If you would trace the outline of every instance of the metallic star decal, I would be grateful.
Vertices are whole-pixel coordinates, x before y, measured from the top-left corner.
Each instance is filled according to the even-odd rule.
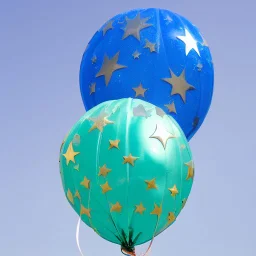
[[[156,52],[155,46],[156,48],[156,43],[153,43],[146,39],[146,46],[145,44],[144,48],[148,48],[152,54],[152,52]]]
[[[112,20],[108,22],[103,28],[103,36],[105,36],[105,34],[106,34],[108,30],[113,29],[113,21]]]
[[[162,212],[162,206],[163,205],[159,206],[156,204],[154,204],[154,209],[151,213],[151,214],[156,215],[157,215],[159,218]]]
[[[102,193],[104,194],[113,189],[109,186],[108,182],[107,180],[104,184],[100,185],[102,189]]]
[[[106,164],[103,165],[103,166],[99,168],[100,170],[99,174],[97,175],[102,176],[106,177],[107,176],[110,171],[111,173],[111,169],[107,168]]]
[[[79,171],[79,164],[78,164],[74,166],[74,169],[77,171]]]
[[[75,134],[75,135],[72,141],[74,145],[75,144],[77,145],[80,144],[80,135],[79,134]]]
[[[65,154],[62,155],[66,158],[66,165],[68,165],[71,160],[74,164],[75,162],[75,156],[81,153],[79,152],[75,152],[73,149],[73,148],[72,141],[69,145],[67,150]]]
[[[134,59],[139,59],[139,56],[142,54],[136,50],[132,55]]]
[[[198,116],[196,116],[193,121],[193,125],[192,123],[193,127],[196,127],[198,125],[199,121],[200,120]]]
[[[117,63],[118,61],[119,53],[120,52],[116,53],[114,57],[111,59],[107,56],[105,54],[104,59],[102,66],[100,70],[96,75],[96,77],[104,76],[105,78],[105,82],[107,87],[109,83],[113,73],[114,72],[117,70],[125,68],[128,68],[125,66],[121,65]]]
[[[85,208],[82,204],[81,206],[80,215],[87,215],[90,219],[91,217],[90,213],[91,209]]]
[[[97,60],[97,57],[94,55],[91,60],[93,64],[96,64]]]
[[[170,114],[171,113],[177,113],[176,110],[175,104],[173,101],[171,104],[167,104],[166,103],[165,108],[166,106]]]
[[[90,188],[90,180],[85,177],[84,177],[83,181],[79,184],[81,185],[88,189]]]
[[[172,224],[176,219],[176,218],[173,212],[169,212],[167,219],[168,221],[168,225]]]
[[[92,127],[90,128],[89,132],[93,131],[93,130],[97,129],[101,132],[102,132],[104,127],[109,124],[113,124],[114,122],[107,119],[107,118],[109,115],[104,111],[103,111],[96,117],[92,117],[88,119],[94,122],[94,123]]]
[[[67,197],[70,203],[74,205],[74,199],[72,194],[69,188],[67,192]]]
[[[185,68],[180,75],[181,76],[176,76],[174,72],[170,69],[171,78],[163,78],[162,80],[172,85],[172,88],[171,95],[179,94],[181,97],[184,103],[186,102],[186,93],[188,90],[192,90],[196,88],[191,85],[192,84],[187,83],[186,79],[185,78]]]
[[[119,144],[120,140],[109,140],[110,145],[109,148],[110,149],[115,148],[119,149]]]
[[[146,111],[144,106],[142,104],[138,105],[139,106],[133,108],[133,115],[136,116],[146,117],[147,118],[151,116],[151,114],[150,114],[152,110],[150,110]]]
[[[159,107],[155,107],[156,111],[156,114],[161,117],[165,117],[163,116],[166,115],[164,111],[160,108]]]
[[[130,156],[123,156],[124,159],[123,164],[128,163],[133,166],[134,166],[134,161],[135,161],[140,157],[135,157],[130,154],[128,155]]]
[[[164,20],[168,22],[165,22],[168,24],[172,22],[173,20],[168,14]]]
[[[110,210],[112,212],[121,212],[122,208],[122,207],[118,201],[116,204],[113,204]]]
[[[90,95],[94,93],[95,93],[95,89],[96,83],[93,83],[89,86],[90,90]]]
[[[143,214],[143,213],[146,209],[141,202],[140,204],[135,206],[136,207],[135,212],[142,214]]]
[[[145,93],[148,89],[142,87],[144,86],[140,83],[141,84],[137,87],[136,88],[132,88],[136,93],[135,97],[141,96],[144,97],[146,96],[144,95]]]
[[[174,197],[179,193],[177,188],[175,184],[172,188],[169,188],[169,192],[170,191],[172,196]]]
[[[194,166],[193,161],[190,161],[184,164],[187,166],[188,166],[188,171],[186,180],[187,179],[188,180],[194,177]]]
[[[145,182],[147,185],[147,190],[152,189],[157,189],[156,180],[156,178],[155,178],[151,180],[145,180]]]
[[[141,19],[140,17],[140,13],[138,13],[136,17],[132,19],[130,19],[126,17],[126,27],[122,30],[124,30],[124,34],[122,39],[124,39],[130,36],[132,36],[139,40],[140,42],[140,32],[141,30],[146,28],[152,26],[152,24],[145,23],[151,18],[145,18]]]
[[[75,193],[74,197],[79,199],[80,201],[81,199],[81,197],[79,192],[78,189]]]
[[[156,127],[154,133],[148,138],[154,138],[160,141],[164,148],[165,150],[166,148],[166,147],[168,139],[175,138],[175,136],[167,131],[166,131],[165,127],[164,129],[161,125],[156,125]]]
[[[185,43],[185,47],[186,55],[186,57],[193,48],[200,57],[200,55],[198,48],[197,43],[197,42],[186,28],[185,29],[185,36],[178,36],[176,37]]]
[[[198,63],[197,66],[197,68],[199,72],[202,71],[203,65],[200,63]]]

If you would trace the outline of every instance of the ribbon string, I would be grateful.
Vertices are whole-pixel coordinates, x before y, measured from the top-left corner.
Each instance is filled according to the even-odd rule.
[[[76,233],[76,240],[77,246],[79,250],[81,256],[85,256],[84,255],[81,249],[79,239],[80,228],[81,222],[81,216],[80,216],[77,224]]]

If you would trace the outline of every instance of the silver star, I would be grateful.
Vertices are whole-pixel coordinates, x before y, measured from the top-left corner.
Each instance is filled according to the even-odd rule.
[[[156,113],[158,116],[163,117],[164,117],[165,113],[161,108],[157,107],[155,107]]]
[[[103,37],[107,32],[108,30],[113,29],[113,21],[112,20],[110,21],[104,26],[103,31]]]
[[[150,112],[152,111],[150,110],[146,111],[143,105],[141,104],[139,105],[138,106],[133,108],[133,115],[136,116],[142,116],[147,118],[151,116]]]
[[[167,24],[171,23],[173,20],[168,14],[164,20],[167,21]]]

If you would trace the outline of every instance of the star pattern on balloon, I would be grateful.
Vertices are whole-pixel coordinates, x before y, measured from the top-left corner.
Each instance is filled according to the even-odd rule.
[[[177,36],[177,38],[183,42],[184,42],[185,46],[185,50],[186,56],[188,55],[191,50],[195,50],[199,57],[200,55],[200,53],[198,49],[197,42],[186,28],[185,29],[185,35],[183,36]]]
[[[87,177],[84,177],[83,181],[79,184],[81,185],[88,189],[90,188],[90,181],[91,180],[87,179]]]
[[[113,58],[109,58],[106,54],[104,57],[103,63],[101,68],[99,72],[96,75],[96,77],[104,76],[105,78],[105,83],[107,87],[109,83],[113,73],[114,72],[120,69],[127,68],[126,66],[118,64],[119,52],[117,52],[114,56]]]
[[[102,193],[104,194],[112,190],[112,189],[109,185],[107,180],[104,184],[100,185],[102,189]]]
[[[109,148],[110,149],[115,148],[119,149],[119,146],[120,140],[109,140],[109,145],[110,143]]]
[[[97,57],[94,55],[91,60],[92,62],[92,64],[96,64],[97,62]]]
[[[92,83],[89,88],[90,88],[90,95],[94,93],[95,93],[95,91],[96,83]]]
[[[172,85],[172,88],[171,95],[175,95],[176,94],[180,95],[184,103],[186,102],[186,93],[188,90],[192,90],[196,88],[195,87],[188,83],[185,78],[185,68],[179,76],[176,76],[174,72],[170,69],[171,78],[163,78],[162,80]]]
[[[140,158],[138,157],[133,156],[130,154],[127,156],[123,156],[124,162],[123,160],[123,164],[126,164],[127,163],[133,166],[134,166],[135,163],[134,162],[138,159]]]
[[[159,107],[155,107],[156,113],[158,116],[163,117],[166,115],[164,111],[160,108]]]
[[[186,180],[187,179],[188,180],[193,178],[194,176],[194,166],[193,161],[190,161],[184,164],[187,166],[188,166],[188,171]]]
[[[69,188],[67,192],[67,197],[70,203],[74,205],[74,199],[72,194]]]
[[[167,25],[173,21],[173,20],[168,14],[165,19],[163,20],[165,20]]]
[[[111,206],[111,210],[109,211],[114,212],[121,212],[122,208],[121,204],[118,202],[117,202]]]
[[[154,52],[156,52],[156,43],[153,43],[151,42],[147,39],[146,38],[146,43],[144,47],[145,48],[149,49],[151,53]]]
[[[101,132],[102,132],[104,127],[109,124],[113,124],[114,122],[107,119],[107,117],[110,115],[104,111],[103,111],[96,117],[92,117],[87,120],[89,120],[94,122],[92,126],[89,130],[89,132],[93,131],[93,130],[97,129]]]
[[[78,189],[75,193],[74,197],[79,199],[80,201],[81,199],[81,197],[79,192]]]
[[[175,214],[173,212],[169,212],[168,215],[167,219],[168,221],[168,225],[172,224],[176,219]]]
[[[140,41],[140,31],[153,25],[146,22],[150,19],[148,18],[142,18],[140,17],[140,13],[139,13],[132,19],[128,19],[130,18],[126,17],[126,25],[124,29],[124,34],[122,39],[126,39],[127,37],[132,36]]]
[[[164,149],[166,149],[167,141],[172,138],[175,138],[175,135],[174,135],[169,132],[163,127],[162,126],[157,124],[154,132],[149,138],[153,138],[159,140],[163,146]]]
[[[75,162],[75,155],[76,157],[79,153],[80,155],[80,152],[76,152],[74,151],[72,141],[69,145],[67,150],[65,154],[62,155],[66,158],[66,165],[68,165],[71,160],[74,164]]]
[[[147,185],[147,190],[152,189],[157,189],[156,180],[156,178],[151,179],[153,180],[145,180],[145,182]]]
[[[81,206],[80,215],[82,216],[83,215],[87,215],[90,219],[91,217],[91,213],[90,215],[91,209],[87,208],[82,205]]]
[[[105,36],[105,35],[109,30],[113,29],[113,21],[111,20],[104,26],[102,32],[103,30],[103,36]]]
[[[72,143],[76,145],[80,144],[80,139],[81,141],[80,136],[79,134],[75,134],[73,139],[72,142]]]
[[[196,66],[198,71],[201,72],[203,67],[204,66],[200,63],[198,63],[197,66]]]
[[[141,54],[137,49],[132,55],[134,59],[139,59],[139,57]]]
[[[177,188],[175,184],[172,188],[169,188],[169,192],[170,191],[172,196],[174,197],[179,193]]]
[[[140,96],[145,97],[145,93],[148,89],[142,87],[144,86],[140,83],[138,87],[132,88],[136,93],[135,97],[136,97]]]
[[[153,215],[157,215],[159,218],[162,212],[162,205],[158,206],[155,202],[154,207],[154,208],[152,212],[150,213]]]
[[[177,113],[176,110],[175,104],[173,101],[171,104],[167,104],[164,106],[168,109],[169,113]]]
[[[146,209],[141,202],[140,204],[135,206],[136,207],[135,212],[141,214],[143,214]]]
[[[103,165],[103,166],[99,168],[100,170],[98,175],[101,176],[106,177],[107,176],[110,171],[111,173],[111,169],[107,168],[106,164]]]
[[[79,171],[79,164],[78,164],[74,166],[74,170]]]
[[[151,116],[151,110],[146,110],[144,106],[141,104],[137,105],[139,106],[133,108],[133,114],[134,116],[138,116],[147,118]]]

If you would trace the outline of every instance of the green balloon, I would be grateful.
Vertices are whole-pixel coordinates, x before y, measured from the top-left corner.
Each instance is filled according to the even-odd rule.
[[[173,118],[165,114],[161,109],[141,100],[131,98],[104,102],[90,110],[75,124],[63,142],[60,154],[60,169],[63,186],[67,198],[73,208],[87,225],[94,229],[100,236],[109,241],[119,244],[128,251],[132,251],[135,245],[145,243],[160,233],[173,223],[183,207],[188,197],[193,183],[194,169],[191,153],[187,140],[181,129]]]

